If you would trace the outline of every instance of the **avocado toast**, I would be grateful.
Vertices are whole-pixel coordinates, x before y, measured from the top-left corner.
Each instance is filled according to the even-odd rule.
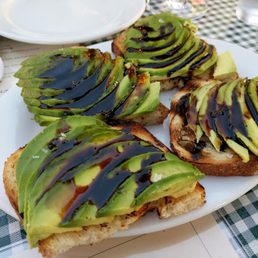
[[[150,15],[139,20],[133,25],[117,36],[112,43],[112,49],[115,55],[124,57],[126,61],[132,63],[138,67],[139,72],[149,72],[151,76],[151,81],[159,81],[161,84],[161,90],[165,90],[184,85],[185,80],[196,78],[206,79],[211,77],[213,73],[214,65],[217,59],[217,55],[215,47],[209,44],[195,35],[196,27],[192,24],[190,20],[186,20],[178,17],[170,13],[160,13],[162,14]]]
[[[171,146],[178,156],[190,162],[200,169],[204,173],[209,175],[226,176],[232,176],[236,175],[243,176],[257,174],[258,168],[258,109],[257,104],[258,78],[251,79],[237,79],[224,82],[213,80],[196,83],[188,82],[187,86],[176,94],[171,103],[170,124],[170,136]]]
[[[93,116],[71,116],[56,121],[47,127],[24,148],[18,149],[6,162],[4,172],[4,183],[7,194],[13,206],[20,217],[27,233],[28,240],[31,246],[37,246],[44,257],[52,257],[77,245],[94,243],[108,237],[117,231],[125,229],[149,210],[157,210],[160,218],[164,218],[184,213],[201,206],[204,202],[204,190],[197,181],[204,176],[198,169],[176,157],[160,142],[145,129],[138,124],[109,126],[104,122]]]
[[[139,74],[135,66],[126,64],[123,58],[119,57],[112,59],[110,53],[84,47],[76,47],[74,48],[65,48],[40,54],[32,57],[22,62],[21,67],[15,75],[19,80],[17,84],[22,88],[21,94],[27,106],[29,111],[33,113],[36,121],[41,125],[46,125],[62,117],[70,115],[97,115],[106,120],[138,121],[144,124],[158,124],[162,122],[168,114],[168,109],[160,103],[159,99],[160,83],[151,83],[149,73],[143,73]]]

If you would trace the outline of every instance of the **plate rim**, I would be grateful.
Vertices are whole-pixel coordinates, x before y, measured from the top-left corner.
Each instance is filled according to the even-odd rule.
[[[74,44],[88,42],[107,37],[117,33],[123,30],[131,25],[137,20],[141,17],[145,10],[146,6],[146,0],[125,0],[128,2],[127,3],[131,1],[135,1],[137,8],[135,8],[135,14],[131,18],[124,21],[124,23],[119,26],[116,27],[112,30],[107,31],[100,34],[95,35],[91,36],[86,33],[85,34],[87,35],[77,37],[73,39],[69,39],[65,37],[67,39],[56,39],[53,35],[43,36],[43,38],[37,39],[33,37],[31,39],[30,37],[23,34],[13,32],[9,30],[5,30],[1,27],[1,23],[0,26],[0,35],[9,39],[15,40],[21,42],[34,44],[49,45],[61,45]],[[125,4],[125,1],[121,2],[121,3]],[[33,33],[33,35],[38,35],[34,33]],[[119,0],[118,3],[120,3]],[[37,34],[40,35],[42,34]]]

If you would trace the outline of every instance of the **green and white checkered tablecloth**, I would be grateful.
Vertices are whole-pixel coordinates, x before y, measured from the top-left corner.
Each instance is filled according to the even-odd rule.
[[[238,199],[213,214],[216,220],[225,231],[232,244],[240,257],[258,257],[258,185],[256,187]],[[256,27],[247,25],[237,19],[235,14],[236,0],[207,0],[208,8],[206,15],[195,22],[198,26],[200,35],[207,37],[220,39],[231,42],[252,50],[258,53],[258,28]],[[0,258],[4,258],[17,253],[28,248],[27,242],[25,237],[25,233],[21,228],[19,223],[14,219],[0,210]],[[145,11],[144,15],[164,11],[161,0],[152,0],[150,8]],[[111,37],[102,39],[105,40],[113,38]]]

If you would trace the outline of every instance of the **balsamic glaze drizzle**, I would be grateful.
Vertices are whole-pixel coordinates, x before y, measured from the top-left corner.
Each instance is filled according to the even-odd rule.
[[[209,96],[207,108],[207,110],[204,117],[203,118],[203,123],[205,126],[208,133],[211,129],[212,130],[216,132],[217,132],[217,130],[215,120],[216,116],[216,112],[214,113],[215,109],[216,111],[217,102],[216,100],[218,92],[218,88],[217,87],[210,90],[211,91],[212,91]]]
[[[149,37],[148,34],[149,32],[153,32],[154,30],[154,29],[148,26],[134,26],[134,28],[138,30],[142,33],[142,37],[136,38],[131,38],[131,40],[137,42],[137,43],[153,41],[158,41],[167,37],[171,35],[175,30],[175,29],[171,23],[167,23],[167,24],[160,26],[159,31],[159,35],[154,37]]]
[[[247,137],[248,137],[248,133],[246,128],[244,124],[245,124],[243,118],[244,115],[241,110],[237,95],[236,88],[233,90],[232,97],[232,104],[230,108],[231,118],[231,122],[233,127],[234,127],[243,135]]]
[[[248,109],[257,125],[258,125],[258,114],[252,101],[248,94],[245,91],[245,101],[247,105]]]
[[[206,62],[212,57],[213,53],[214,47],[213,45],[209,45],[209,47],[208,54],[203,57],[199,60],[191,65],[189,71],[192,71],[196,69],[202,65],[202,64]]]
[[[97,206],[98,209],[102,208],[108,201],[118,188],[126,179],[130,177],[132,173],[126,169],[120,169],[116,172],[115,176],[109,178],[108,174],[115,169],[134,156],[149,152],[157,151],[157,148],[150,146],[143,146],[139,141],[135,141],[132,143],[125,143],[123,152],[118,152],[116,148],[112,156],[115,157],[107,161],[101,171],[94,180],[89,186],[86,191],[78,195],[66,212],[63,218],[62,223],[68,222],[73,216],[76,210],[81,207],[84,203],[89,202]],[[147,180],[141,180],[145,187],[140,187],[142,192],[148,185]],[[144,178],[144,174],[149,174],[151,170],[144,170],[146,171],[140,176]],[[141,182],[139,179],[138,181],[139,185]]]
[[[175,72],[181,69],[186,65],[192,61],[205,50],[205,44],[202,42],[201,41],[199,49],[196,51],[191,55],[187,58],[181,63],[167,72],[167,76],[169,77]]]
[[[49,82],[41,85],[40,88],[47,89],[47,88],[59,90],[73,89],[75,86],[77,81],[80,80],[85,77],[86,71],[88,64],[88,60],[75,70],[73,70],[74,66],[72,57],[66,56],[68,57],[62,57],[61,61],[57,60],[57,63],[55,63],[55,66],[49,69],[37,77],[40,78],[55,78],[55,80]]]

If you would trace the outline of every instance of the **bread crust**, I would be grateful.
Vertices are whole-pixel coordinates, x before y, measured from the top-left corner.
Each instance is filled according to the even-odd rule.
[[[153,202],[146,204],[139,210],[126,215],[116,216],[112,222],[98,225],[83,227],[83,230],[78,231],[54,234],[45,239],[38,241],[38,247],[43,257],[49,258],[54,257],[59,254],[64,252],[73,247],[84,244],[94,244],[110,236],[118,231],[127,229],[129,225],[133,223],[150,210],[156,210],[158,213],[160,218],[166,218],[172,216],[179,215],[200,207],[205,203],[205,192],[203,187],[198,182],[193,192],[179,198],[165,197]],[[16,164],[24,148],[21,148],[13,153],[6,161],[3,175],[5,190],[8,197],[18,216],[18,196],[15,172]],[[129,125],[117,125],[112,128],[119,129],[129,127],[132,134],[151,143],[164,151],[168,151],[167,147],[165,146],[157,139],[145,129],[137,123],[133,123]]]
[[[155,125],[162,124],[165,119],[168,115],[169,113],[169,109],[161,103],[160,103],[156,110],[153,111],[149,113],[144,114],[141,116],[135,117],[137,118],[130,119],[124,118],[126,119],[120,119],[123,121],[131,121],[136,122],[142,125]]]
[[[126,33],[125,31],[119,34],[118,35],[112,42],[111,47],[112,51],[116,56],[120,56],[124,57],[124,54],[126,50],[123,43],[126,39]]]

